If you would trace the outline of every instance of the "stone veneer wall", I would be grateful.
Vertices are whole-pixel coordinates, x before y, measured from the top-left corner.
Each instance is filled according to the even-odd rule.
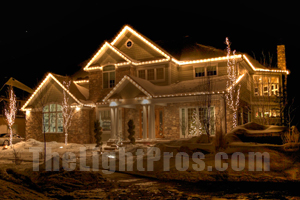
[[[101,102],[104,97],[111,91],[111,88],[102,88],[102,84],[103,80],[102,75],[102,71],[98,70],[100,71],[94,71],[89,73],[89,100],[96,102],[100,101]],[[122,67],[116,68],[116,84],[126,75],[135,75],[135,70],[133,67],[129,66],[127,67]]]
[[[123,113],[123,122],[122,120],[123,128],[123,136],[125,140],[129,139],[127,138],[129,134],[127,131],[128,127],[128,125],[127,124],[130,119],[133,119],[135,127],[135,137],[136,139],[140,138],[140,110],[142,106],[138,105],[137,104],[136,109],[130,108],[124,108]]]
[[[199,103],[195,102],[190,102],[186,103],[168,103],[166,107],[164,107],[164,137],[168,139],[179,139],[180,137],[180,123],[179,108],[190,107],[199,106]],[[215,126],[216,135],[222,133],[221,123],[220,116],[220,101],[218,100],[212,100],[212,106],[215,106],[215,122],[216,128]]]
[[[90,127],[90,110],[84,109],[81,110],[76,112],[73,117],[71,126],[70,126],[68,135],[68,142],[71,143],[81,143],[81,144],[94,142],[93,141],[93,136]],[[44,137],[42,127],[42,113],[40,112],[30,112],[32,113],[26,115],[26,140],[31,138],[40,141],[44,141]],[[65,141],[65,137],[64,133],[46,133],[46,141],[48,142],[52,141],[63,142]]]

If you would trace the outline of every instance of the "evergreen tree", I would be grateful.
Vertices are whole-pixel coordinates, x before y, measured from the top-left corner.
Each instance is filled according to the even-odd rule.
[[[135,144],[135,136],[134,138],[135,130],[134,132],[135,127],[134,123],[132,119],[131,118],[128,122],[128,130],[127,130],[129,134],[128,138],[132,144]]]

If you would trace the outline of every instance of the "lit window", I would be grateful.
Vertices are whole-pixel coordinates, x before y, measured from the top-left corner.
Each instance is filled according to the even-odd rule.
[[[195,77],[200,77],[205,76],[205,68],[201,67],[197,68],[195,68]]]
[[[207,68],[207,76],[210,76],[217,75],[217,71],[216,66],[210,66],[208,67]]]
[[[254,95],[257,96],[278,96],[279,94],[279,77],[271,76],[254,76]]]
[[[103,88],[113,88],[115,85],[115,66],[113,65],[109,65],[111,66],[107,66],[103,68]]]
[[[49,104],[51,105],[46,105],[43,109],[43,125],[45,133],[62,133],[63,131],[63,124],[62,109],[61,105],[57,104]]]
[[[255,117],[258,118],[276,118],[280,117],[280,109],[275,107],[276,108],[270,108],[269,106],[266,106],[262,107],[256,107],[255,110]]]
[[[189,107],[187,108],[181,108],[180,111],[180,123],[181,127],[180,131],[181,131],[180,137],[183,138],[191,136],[195,136],[196,131],[194,130],[199,129],[199,134],[206,134],[205,125],[209,124],[209,129],[210,135],[215,135],[215,109],[214,107],[210,107],[210,112],[208,112],[208,108],[206,107],[197,107],[199,108],[193,107]],[[194,120],[198,120],[199,118],[199,122],[198,123]],[[197,111],[198,109],[198,112],[194,112]],[[197,115],[199,116],[194,116]]]

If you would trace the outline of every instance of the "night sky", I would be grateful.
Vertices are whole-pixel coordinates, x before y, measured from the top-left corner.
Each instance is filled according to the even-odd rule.
[[[147,37],[154,41],[162,40],[179,39],[188,36],[201,44],[212,46],[221,49],[225,49],[225,37],[229,37],[233,49],[253,55],[259,60],[263,51],[266,56],[269,52],[274,55],[272,66],[276,66],[276,44],[286,44],[287,67],[292,72],[288,79],[289,95],[290,99],[297,95],[297,89],[292,87],[298,85],[297,76],[299,66],[297,60],[299,56],[300,44],[298,37],[300,36],[299,26],[298,5],[294,4],[280,4],[275,2],[262,4],[258,3],[243,2],[234,4],[221,3],[193,3],[186,1],[165,3],[152,1],[148,3],[139,3],[127,1],[122,3],[113,2],[104,4],[102,0],[95,3],[80,2],[58,3],[40,1],[40,3],[15,2],[7,4],[0,3],[0,18],[1,22],[0,41],[0,55],[1,77],[13,77],[34,89],[48,71],[63,75],[70,75],[82,68],[84,62],[93,55],[105,40],[111,41],[124,25],[128,24]]]

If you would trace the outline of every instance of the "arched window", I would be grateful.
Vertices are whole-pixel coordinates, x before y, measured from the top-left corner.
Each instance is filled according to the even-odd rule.
[[[115,85],[115,66],[113,65],[109,65],[104,67],[103,68],[103,88],[113,88]]]
[[[48,133],[62,133],[63,131],[63,121],[62,110],[62,106],[58,104],[48,104],[50,105],[46,105],[43,109],[43,127],[45,132]]]

